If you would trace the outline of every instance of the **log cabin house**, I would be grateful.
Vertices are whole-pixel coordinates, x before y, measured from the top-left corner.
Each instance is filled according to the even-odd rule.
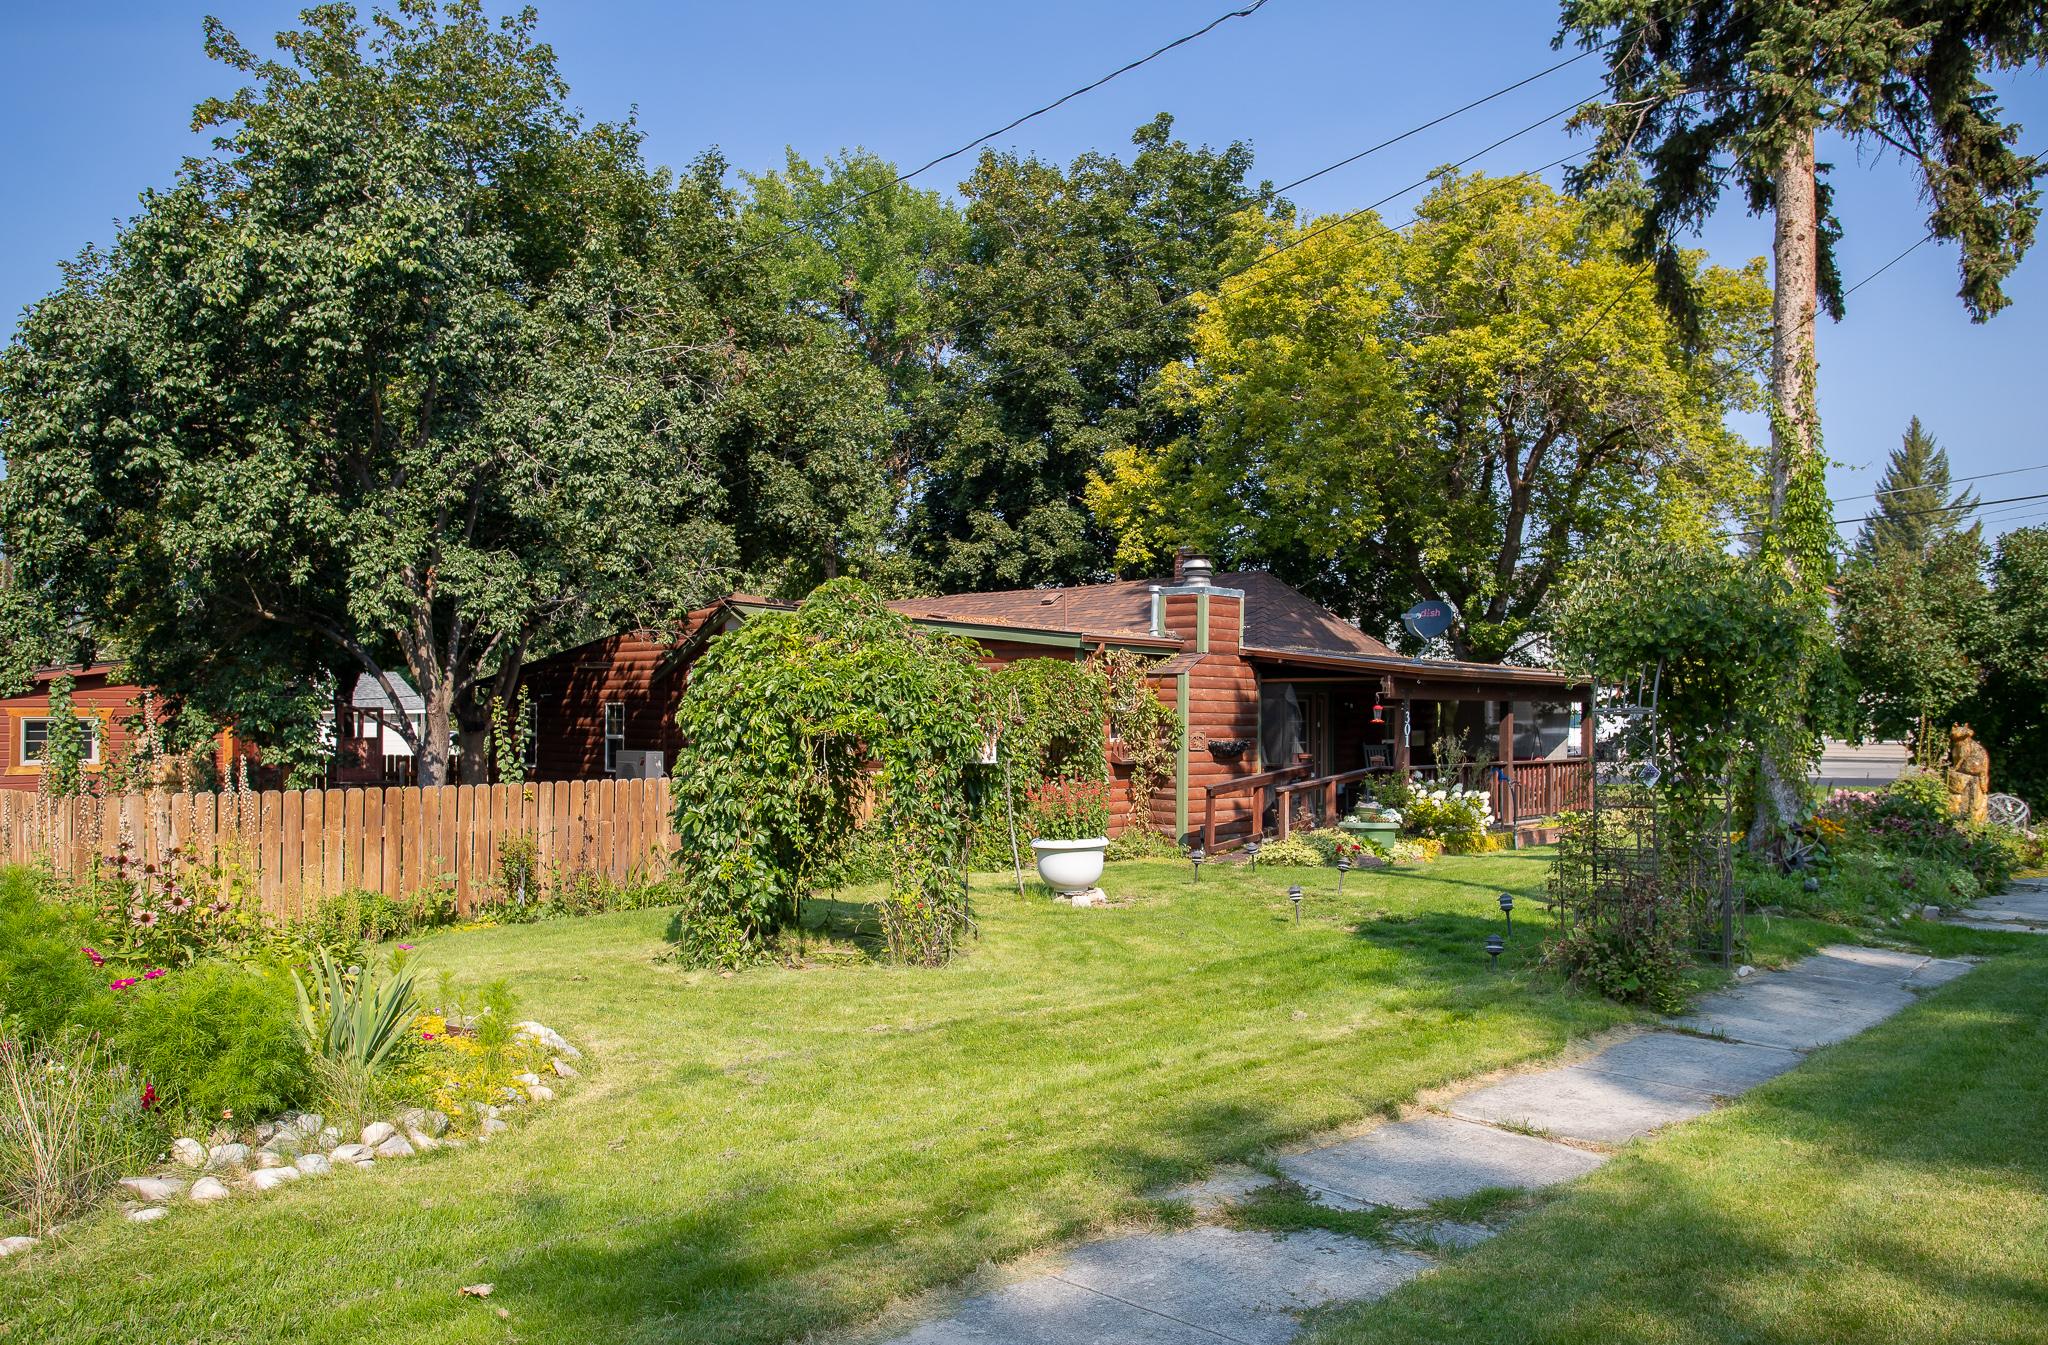
[[[1155,792],[1146,822],[1161,832],[1215,850],[1311,820],[1328,821],[1349,807],[1362,779],[1376,770],[1436,771],[1436,745],[1453,736],[1481,763],[1461,768],[1462,782],[1490,789],[1497,819],[1509,827],[1581,804],[1591,788],[1591,685],[1552,670],[1405,657],[1263,571],[1212,574],[1207,560],[1186,556],[1168,579],[906,599],[889,605],[913,620],[974,639],[991,667],[1034,656],[1082,659],[1105,647],[1156,654],[1151,685],[1184,722],[1172,787]],[[564,651],[528,667],[536,778],[548,780],[663,775],[681,747],[674,716],[693,661],[708,640],[763,612],[790,605],[735,593],[693,614],[676,633],[631,630]],[[1112,831],[1133,825],[1127,768],[1112,764]]]
[[[144,687],[117,678],[115,665],[106,662],[81,665],[48,667],[35,671],[28,688],[15,696],[0,698],[0,789],[36,792],[45,766],[43,753],[49,737],[51,684],[67,674],[72,678],[71,706],[85,734],[81,771],[89,781],[127,754],[133,743],[134,722],[141,708]],[[223,771],[239,750],[231,733],[223,730],[211,750],[213,769]]]

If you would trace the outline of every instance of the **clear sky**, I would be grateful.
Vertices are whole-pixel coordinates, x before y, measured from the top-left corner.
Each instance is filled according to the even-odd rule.
[[[774,4],[660,3],[656,0],[547,0],[539,12],[577,103],[592,118],[617,118],[636,108],[654,161],[678,165],[713,145],[740,169],[776,167],[788,145],[812,157],[857,144],[906,165],[921,163],[1224,13],[1231,0],[1044,0],[1003,5],[941,0],[788,0]],[[1262,9],[1006,136],[996,144],[1064,161],[1084,149],[1126,150],[1131,128],[1165,110],[1194,142],[1250,141],[1262,176],[1284,183],[1551,64],[1556,7],[1545,0],[1367,2],[1272,0]],[[146,186],[169,183],[182,157],[206,148],[188,129],[192,104],[235,83],[200,52],[201,16],[215,12],[252,47],[291,22],[298,5],[247,0],[0,0],[0,154],[0,309],[11,332],[18,312],[57,283],[57,261],[110,236]],[[2041,467],[1974,483],[1985,500],[2048,492],[2048,435],[2037,424],[2048,332],[2048,256],[2031,255],[2009,286],[2015,305],[1986,326],[1971,325],[1956,299],[1956,250],[1930,242],[1851,296],[1848,320],[1820,331],[1821,411],[1839,517],[1863,513],[1884,457],[1915,413],[1949,450],[1957,476]],[[1290,194],[1310,212],[1357,209],[1599,88],[1592,58]],[[1847,228],[1842,270],[1852,284],[1881,267],[1923,235],[1925,214],[1908,171],[1894,160],[1824,143]],[[1718,261],[1734,265],[1768,250],[1768,227],[1729,202],[1701,241]],[[2023,149],[2048,150],[2048,75],[2029,71],[2003,83],[2008,113],[2027,126]],[[1570,152],[1574,141],[1554,124],[1493,151],[1473,167],[1519,173]],[[2045,499],[1986,508],[1986,532],[2048,519]],[[972,160],[963,156],[918,180],[950,189]],[[1413,193],[1384,207],[1388,220],[1404,219]]]

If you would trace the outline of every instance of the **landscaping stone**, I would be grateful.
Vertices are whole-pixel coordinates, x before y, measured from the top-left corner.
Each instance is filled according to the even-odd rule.
[[[1428,1266],[1425,1258],[1319,1230],[1284,1235],[1198,1227],[1175,1235],[1144,1234],[1076,1248],[1054,1273],[971,1299],[949,1320],[924,1324],[901,1338],[903,1345],[1018,1345],[1055,1341],[1094,1342],[1104,1345],[1211,1345],[1219,1339],[1251,1345],[1282,1345],[1299,1331],[1299,1313],[1336,1301],[1376,1298]]]
[[[252,1134],[256,1142],[260,1145],[269,1142],[279,1129],[278,1124],[271,1122],[262,1122],[253,1127]]]
[[[237,1142],[229,1142],[215,1145],[209,1150],[205,1166],[207,1172],[216,1172],[245,1165],[249,1160],[251,1151],[248,1145]]]
[[[195,1181],[187,1193],[188,1197],[195,1202],[208,1203],[227,1198],[230,1194],[229,1188],[216,1177],[206,1176]]]
[[[286,1166],[259,1170],[250,1174],[246,1182],[251,1188],[260,1192],[266,1192],[286,1183],[297,1180],[301,1175],[295,1167]]]
[[[1604,1156],[1450,1117],[1426,1116],[1385,1125],[1355,1140],[1281,1159],[1278,1166],[1288,1178],[1316,1193],[1329,1204],[1421,1208],[1437,1200],[1494,1188],[1535,1189],[1574,1179],[1604,1163]]]
[[[186,1183],[179,1180],[146,1176],[121,1179],[117,1184],[119,1188],[146,1202],[161,1203],[183,1194],[186,1189]]]
[[[295,1165],[300,1172],[309,1176],[328,1175],[332,1169],[332,1162],[325,1154],[309,1153],[298,1157]]]
[[[330,1152],[342,1143],[343,1139],[341,1132],[333,1126],[325,1126],[317,1133],[316,1142],[320,1149]]]
[[[357,1143],[336,1145],[329,1156],[333,1162],[358,1162],[371,1157],[371,1151],[368,1146]]]
[[[495,1116],[486,1116],[481,1122],[479,1128],[480,1138],[487,1139],[495,1134],[503,1132],[510,1128],[509,1123]]]
[[[578,1071],[561,1058],[557,1057],[550,1060],[550,1067],[557,1076],[563,1078],[575,1078],[580,1076]]]
[[[416,1149],[425,1152],[441,1147],[441,1141],[416,1128],[407,1128],[406,1137],[409,1143]]]
[[[303,1137],[308,1139],[318,1136],[324,1128],[324,1118],[318,1113],[301,1113],[293,1119],[293,1128]]]
[[[261,1147],[265,1150],[274,1153],[285,1159],[295,1158],[304,1148],[304,1137],[296,1128],[286,1127],[280,1129]]]
[[[194,1138],[182,1137],[173,1140],[170,1153],[180,1165],[190,1168],[202,1168],[207,1161],[208,1153],[206,1147]]]
[[[412,1156],[416,1152],[413,1146],[403,1135],[391,1134],[373,1147],[372,1152],[377,1158],[394,1158]]]
[[[440,1137],[448,1131],[449,1119],[446,1114],[436,1110],[414,1107],[401,1112],[398,1119],[401,1126],[408,1131],[417,1130],[431,1137]]]
[[[249,1166],[256,1170],[265,1170],[286,1165],[286,1159],[276,1152],[268,1148],[257,1149],[252,1158]]]
[[[553,1090],[545,1085],[537,1083],[528,1084],[525,1091],[528,1097],[535,1103],[545,1103],[553,1100],[555,1096]]]
[[[528,1020],[514,1024],[515,1034],[536,1040],[553,1052],[572,1060],[581,1060],[581,1052],[552,1029],[536,1021]]]
[[[6,1257],[27,1251],[38,1244],[39,1239],[31,1236],[18,1235],[0,1238],[0,1257]]]
[[[164,1217],[169,1213],[168,1207],[161,1205],[151,1205],[129,1210],[125,1214],[126,1219],[132,1222],[143,1223],[151,1222]]]
[[[514,1076],[517,1082],[528,1087],[538,1085],[542,1082],[536,1073],[528,1072]]]
[[[390,1123],[381,1121],[368,1124],[362,1129],[361,1142],[364,1146],[374,1149],[398,1133],[396,1127]]]

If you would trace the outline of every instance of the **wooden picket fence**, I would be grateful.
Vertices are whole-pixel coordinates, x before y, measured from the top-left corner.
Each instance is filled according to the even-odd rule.
[[[500,843],[522,835],[534,837],[542,879],[590,872],[621,882],[663,876],[673,849],[667,780],[604,780],[520,784],[189,794],[163,792],[102,798],[45,799],[23,791],[0,791],[0,863],[48,863],[61,875],[76,875],[112,860],[124,848],[134,862],[216,874],[233,866],[256,889],[265,912],[282,917],[302,916],[325,895],[364,890],[405,897],[427,888],[452,884],[463,911],[504,896],[498,889]]]

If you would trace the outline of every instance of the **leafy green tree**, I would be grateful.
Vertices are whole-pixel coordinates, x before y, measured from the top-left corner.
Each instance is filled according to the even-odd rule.
[[[1961,708],[1993,755],[1993,788],[2022,794],[2040,814],[2048,811],[2048,761],[2040,747],[2048,738],[2048,597],[2048,527],[2029,527],[2006,533],[1996,543],[1987,616],[1980,629],[1976,648],[1985,672],[1982,688]]]
[[[744,575],[770,573],[793,587],[842,563],[847,538],[878,529],[889,509],[877,463],[886,428],[881,383],[840,337],[791,315],[738,244],[738,202],[710,157],[679,179],[646,168],[633,126],[581,123],[529,11],[493,25],[475,0],[408,0],[363,27],[346,6],[318,7],[278,40],[284,60],[261,60],[211,21],[206,50],[252,83],[198,107],[195,124],[219,129],[216,154],[188,162],[171,189],[149,193],[112,248],[75,261],[62,289],[33,308],[0,364],[0,536],[27,586],[70,627],[90,630],[180,711],[229,722],[267,747],[311,744],[313,721],[332,687],[404,669],[425,700],[424,729],[400,722],[426,784],[447,779],[452,727],[463,714],[482,749],[481,707],[511,700],[524,655],[618,623],[659,621]]]
[[[1249,185],[1252,149],[1240,142],[1220,151],[1192,148],[1172,137],[1172,118],[1163,115],[1136,130],[1131,161],[1093,152],[1066,168],[1006,153],[987,152],[961,190],[967,202],[964,252],[946,282],[956,348],[947,365],[932,440],[939,446],[921,469],[913,544],[933,583],[948,589],[997,588],[1104,578],[1112,572],[1109,538],[1090,516],[1083,497],[1087,481],[1114,447],[1162,445],[1189,429],[1188,412],[1167,406],[1152,383],[1157,372],[1188,354],[1193,313],[1185,297],[1216,284],[1234,220],[1242,211],[1276,208],[1269,187]]]
[[[1539,183],[1447,177],[1426,199],[1412,231],[1391,231],[1374,215],[1277,227],[1247,216],[1240,237],[1247,255],[1263,248],[1269,262],[1201,297],[1190,359],[1163,375],[1164,396],[1197,427],[1168,445],[1117,449],[1089,495],[1127,567],[1154,565],[1183,542],[1277,572],[1377,632],[1418,598],[1450,599],[1462,615],[1448,637],[1455,656],[1498,662],[1542,626],[1558,579],[1591,542],[1625,532],[1703,543],[1727,511],[1748,509],[1755,452],[1724,426],[1727,412],[1759,405],[1767,292],[1759,267],[1732,272],[1687,259],[1702,299],[1704,338],[1691,347],[1642,281],[1646,267],[1626,256],[1624,226]]]
[[[1889,460],[1875,496],[1877,502],[1836,582],[1837,625],[1845,664],[1858,683],[1862,726],[1886,737],[1912,735],[1920,763],[1929,764],[1946,750],[1945,725],[1957,706],[1975,689],[1981,673],[1971,650],[1984,615],[1985,589],[1982,573],[1986,558],[1979,524],[1962,524],[1975,497],[1951,489],[1948,457],[1915,417]]]
[[[1821,308],[1840,318],[1844,295],[1834,249],[1842,232],[1814,145],[1820,130],[1900,154],[1921,174],[1931,235],[1961,243],[1961,298],[1974,320],[1985,320],[2008,303],[2002,284],[2035,238],[2041,162],[2014,151],[2020,127],[2004,120],[1984,72],[2019,68],[2048,59],[2048,14],[2038,6],[1927,0],[1768,0],[1744,4],[1664,0],[1563,0],[1561,36],[1605,49],[1612,95],[1590,118],[1601,135],[1579,183],[1622,185],[1641,207],[1636,249],[1656,262],[1660,293],[1682,314],[1694,307],[1677,239],[1709,217],[1727,187],[1736,187],[1751,212],[1775,219],[1770,498],[1756,548],[1784,564],[1812,591],[1828,580],[1832,539],[1815,400],[1814,326]],[[1762,752],[1755,837],[1784,828],[1797,811],[1800,743],[1790,740]],[[1787,668],[1786,688],[1797,703],[1810,668]]]

